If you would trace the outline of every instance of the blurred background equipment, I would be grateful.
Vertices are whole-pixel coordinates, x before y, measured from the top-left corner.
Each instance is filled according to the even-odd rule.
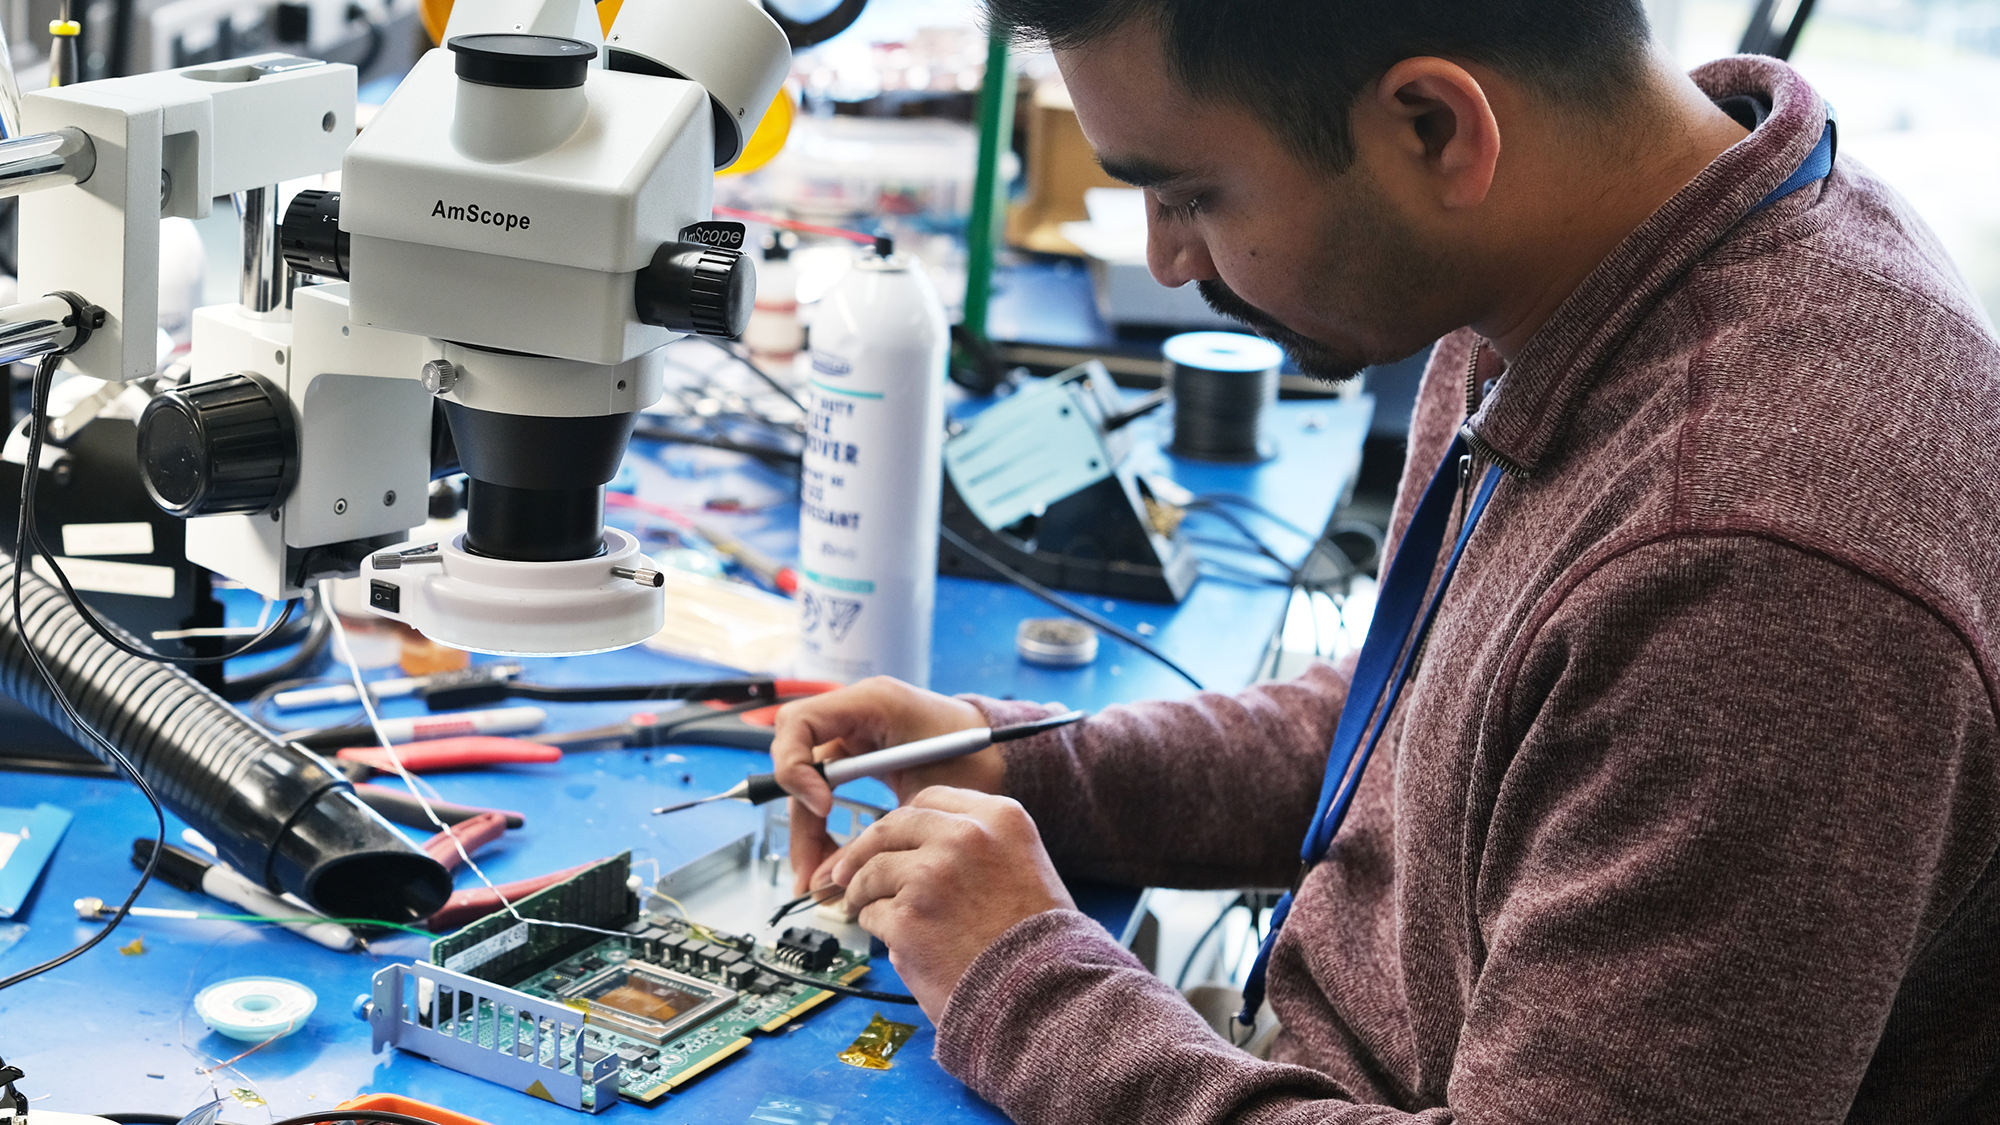
[[[1134,436],[1126,425],[1165,402],[1159,396],[1128,409],[1102,365],[1086,364],[1004,399],[972,420],[945,443],[944,525],[985,554],[1044,585],[1059,589],[1174,603],[1185,597],[1197,575],[1196,556],[1179,534],[1179,520],[1129,462]],[[945,573],[1003,578],[980,556],[947,539],[938,564]]]

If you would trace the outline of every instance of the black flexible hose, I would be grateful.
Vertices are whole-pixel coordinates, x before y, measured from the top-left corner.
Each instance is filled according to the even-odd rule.
[[[419,851],[355,796],[349,783],[315,755],[277,739],[242,715],[180,668],[123,653],[92,629],[57,588],[29,570],[22,573],[22,627],[79,716],[120,748],[173,812],[212,840],[232,867],[269,888],[291,891],[330,915],[403,922],[426,916],[442,905],[452,889],[448,873],[435,860]],[[10,613],[0,620],[0,688],[100,758],[99,747],[73,724],[37,672]],[[13,556],[0,549],[0,588],[13,582]]]

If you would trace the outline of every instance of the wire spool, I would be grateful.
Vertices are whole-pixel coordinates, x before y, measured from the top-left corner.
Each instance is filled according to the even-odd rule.
[[[197,994],[194,1001],[196,1013],[208,1027],[220,1034],[240,1041],[260,1043],[292,1034],[305,1024],[317,1004],[317,995],[303,984],[282,978],[253,976],[229,979],[210,985]]]
[[[1174,404],[1172,451],[1176,456],[1219,462],[1251,462],[1271,459],[1276,453],[1276,444],[1267,431],[1269,407],[1276,402],[1282,351],[1277,345],[1258,337],[1231,332],[1197,332],[1172,336],[1161,345]]]

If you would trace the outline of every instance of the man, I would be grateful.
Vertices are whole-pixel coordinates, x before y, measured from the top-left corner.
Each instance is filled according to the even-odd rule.
[[[805,886],[839,885],[937,1025],[942,1064],[1019,1122],[1753,1121],[1950,1122],[2000,1118],[2000,381],[1994,330],[1926,229],[1892,191],[1833,149],[1828,108],[1798,74],[1771,59],[1727,59],[1682,77],[1652,48],[1638,0],[1264,0],[990,0],[996,20],[1052,42],[1084,130],[1106,167],[1149,193],[1152,270],[1166,285],[1189,282],[1329,378],[1441,339],[1419,398],[1392,536],[1405,547],[1419,496],[1440,471],[1445,555],[1485,500],[1344,824],[1293,884],[1351,674],[1321,667],[1292,683],[1109,710],[1078,726],[893,779],[906,805],[835,854],[819,820],[830,797],[805,763],[1041,711],[1030,704],[944,697],[876,680],[783,711],[773,753],[794,799],[794,864]],[[1054,873],[1064,869],[1150,885],[1298,887],[1268,966],[1269,1002],[1283,1027],[1266,1061],[1236,1050],[1079,913]],[[1411,551],[1419,586],[1446,569]]]

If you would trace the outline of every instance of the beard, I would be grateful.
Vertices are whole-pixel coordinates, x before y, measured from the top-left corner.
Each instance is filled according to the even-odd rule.
[[[1424,239],[1399,217],[1363,168],[1341,176],[1339,199],[1325,211],[1324,226],[1303,233],[1317,263],[1301,281],[1305,302],[1341,322],[1352,342],[1340,347],[1293,329],[1238,294],[1219,278],[1197,281],[1197,290],[1212,309],[1279,345],[1301,372],[1332,385],[1351,380],[1367,367],[1412,355],[1457,324],[1439,322],[1434,306],[1438,294],[1449,290],[1455,267],[1447,250]]]
[[[1342,353],[1323,343],[1288,328],[1274,317],[1244,300],[1218,278],[1197,281],[1197,290],[1208,305],[1218,314],[1239,321],[1259,335],[1279,345],[1299,371],[1329,384],[1340,384],[1352,379],[1372,362],[1368,358]]]

